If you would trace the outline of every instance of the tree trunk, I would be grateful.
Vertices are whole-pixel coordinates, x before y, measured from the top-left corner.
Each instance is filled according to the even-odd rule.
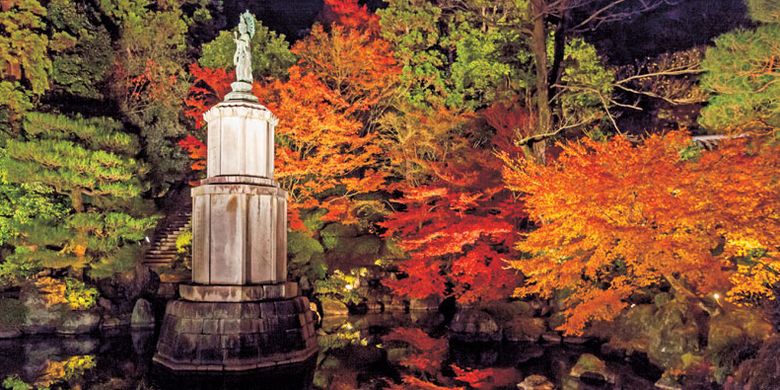
[[[72,205],[73,209],[78,213],[84,212],[83,198],[83,194],[81,188],[75,188],[71,190],[70,198]]]
[[[544,134],[552,131],[552,118],[549,97],[549,82],[548,61],[546,45],[547,34],[545,21],[546,11],[546,7],[545,0],[531,0],[529,4],[530,10],[530,14],[533,19],[533,26],[531,38],[531,48],[534,56],[536,75],[535,91],[536,95],[536,110],[537,121],[535,130],[535,134]],[[533,143],[534,155],[539,162],[544,162],[546,146],[546,140],[541,140]]]

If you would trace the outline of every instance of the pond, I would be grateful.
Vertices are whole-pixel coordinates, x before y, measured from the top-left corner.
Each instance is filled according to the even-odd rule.
[[[268,371],[252,375],[210,376],[175,375],[151,363],[157,335],[153,332],[129,332],[99,337],[73,337],[55,336],[0,340],[0,379],[4,379],[7,387],[25,382],[41,387],[83,389],[322,389],[348,389],[423,388],[434,383],[451,388],[496,388],[515,389],[522,380],[534,374],[543,375],[561,389],[652,389],[661,372],[643,362],[612,360],[599,354],[597,346],[535,343],[464,344],[448,339],[445,319],[438,313],[423,312],[419,313],[380,314],[324,319],[319,338],[321,348],[318,356],[305,364],[283,371]],[[604,382],[603,377],[587,375],[577,379],[569,375],[580,356],[589,353],[604,359],[611,383]]]

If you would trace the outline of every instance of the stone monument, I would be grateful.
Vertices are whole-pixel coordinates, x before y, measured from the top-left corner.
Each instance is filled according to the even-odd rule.
[[[233,37],[237,46],[234,58],[237,78],[225,100],[206,112],[204,118],[208,125],[208,140],[207,177],[192,189],[193,206],[192,229],[192,283],[179,285],[180,299],[168,303],[162,325],[154,361],[170,369],[180,371],[242,371],[305,362],[318,351],[313,316],[307,298],[300,296],[296,283],[287,281],[287,233],[286,194],[274,180],[274,129],[278,119],[251,94],[252,82],[250,40],[254,32],[254,19],[248,12],[241,15],[238,34]]]

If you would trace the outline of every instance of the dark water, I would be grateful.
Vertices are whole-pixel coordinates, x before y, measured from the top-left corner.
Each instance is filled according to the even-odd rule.
[[[558,389],[650,389],[660,373],[641,362],[612,361],[604,357],[609,369],[617,378],[614,384],[593,380],[571,378],[568,374],[582,352],[598,354],[596,346],[583,346],[536,344],[467,345],[448,340],[442,318],[434,313],[413,314],[371,315],[325,320],[319,335],[320,355],[305,364],[282,371],[267,371],[249,375],[178,376],[151,363],[157,336],[152,332],[128,332],[109,337],[70,337],[58,336],[0,340],[0,380],[5,379],[6,387],[22,381],[39,387],[97,389],[349,389],[380,389],[395,384],[405,388],[420,386],[421,381],[445,386],[466,388],[467,382],[455,381],[456,368],[489,378],[477,385],[481,388],[516,388],[516,384],[528,375],[542,374],[555,383]]]

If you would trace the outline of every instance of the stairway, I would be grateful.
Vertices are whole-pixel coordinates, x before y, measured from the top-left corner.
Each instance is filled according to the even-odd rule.
[[[176,262],[177,256],[176,239],[181,233],[190,229],[191,223],[191,210],[184,209],[187,211],[179,211],[167,217],[161,229],[157,231],[154,241],[144,257],[143,264],[153,269],[166,268],[171,266]]]

